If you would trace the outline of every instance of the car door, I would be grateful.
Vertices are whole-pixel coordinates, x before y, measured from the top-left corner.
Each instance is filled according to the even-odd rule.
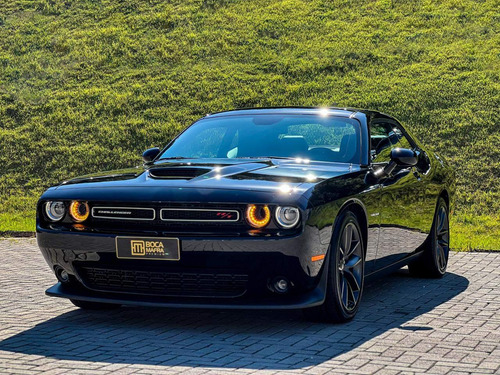
[[[380,183],[382,188],[380,193],[379,212],[380,231],[377,252],[376,269],[382,269],[400,260],[415,251],[424,241],[427,234],[419,228],[419,220],[422,214],[423,186],[420,175],[415,168],[396,167],[390,175],[381,178]],[[376,170],[385,166],[390,162],[390,151],[395,148],[401,148],[416,149],[415,145],[397,122],[385,119],[373,122],[370,126],[372,168]]]

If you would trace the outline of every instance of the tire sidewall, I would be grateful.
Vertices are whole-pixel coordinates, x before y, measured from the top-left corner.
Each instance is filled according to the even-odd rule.
[[[431,245],[431,253],[434,264],[436,270],[440,275],[444,275],[446,272],[449,256],[449,243],[448,246],[448,250],[446,253],[446,266],[443,271],[440,269],[438,261],[437,235],[438,217],[440,209],[444,208],[446,214],[446,218],[448,227],[448,236],[449,234],[449,216],[448,207],[446,203],[443,198],[439,198],[436,208],[434,217],[434,221],[432,230]]]
[[[327,290],[327,303],[334,308],[337,314],[345,320],[352,319],[358,311],[363,292],[364,286],[365,249],[363,239],[362,232],[356,217],[351,211],[344,211],[338,218],[336,222],[330,248],[330,253],[329,270]],[[354,224],[359,232],[362,249],[362,273],[360,291],[360,295],[356,305],[352,310],[346,310],[341,301],[341,297],[338,282],[337,284],[338,270],[337,264],[340,256],[339,245],[341,240],[341,236],[344,229],[349,223]]]

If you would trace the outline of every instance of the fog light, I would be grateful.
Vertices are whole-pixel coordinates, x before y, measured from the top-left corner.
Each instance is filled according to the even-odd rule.
[[[281,279],[277,281],[275,285],[276,285],[276,289],[280,291],[281,292],[286,292],[288,289],[288,283],[285,279]]]
[[[68,272],[61,267],[57,266],[55,270],[55,273],[57,278],[60,282],[65,283],[69,282],[70,278]]]
[[[284,293],[288,292],[290,284],[286,278],[280,277],[278,277],[273,280],[272,287],[273,291],[279,293]]]

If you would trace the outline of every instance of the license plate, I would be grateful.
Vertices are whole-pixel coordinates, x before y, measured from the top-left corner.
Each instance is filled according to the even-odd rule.
[[[162,237],[158,238],[146,237],[116,237],[116,257],[122,259],[134,259],[157,260],[165,260],[178,261],[180,258],[180,250],[179,239],[175,238],[166,238]]]

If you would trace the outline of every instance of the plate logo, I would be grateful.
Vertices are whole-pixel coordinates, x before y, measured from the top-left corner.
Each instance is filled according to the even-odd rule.
[[[145,247],[145,241],[139,240],[131,240],[131,254],[137,256],[142,256],[146,254]]]
[[[131,251],[131,255],[134,256],[156,255],[162,256],[168,255],[168,251],[166,254],[164,244],[160,241],[151,241],[135,240],[131,240],[130,243]]]

